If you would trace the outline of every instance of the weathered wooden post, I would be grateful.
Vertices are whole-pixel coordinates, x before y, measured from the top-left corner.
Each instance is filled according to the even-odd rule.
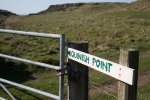
[[[68,81],[69,89],[68,87],[69,93],[68,91],[69,95],[69,100],[88,100],[88,67],[77,62],[72,60],[68,59]],[[68,47],[71,48],[79,50],[83,52],[87,52],[86,53],[88,52],[88,43],[86,42],[68,42]]]
[[[121,49],[120,58],[120,59],[119,63],[125,66],[127,66],[133,69],[135,69],[134,74],[134,82],[132,86],[127,84],[120,81],[119,80],[118,87],[118,100],[136,100],[137,98],[137,88],[138,78],[138,74],[139,58],[139,51],[134,49],[130,49],[126,50]],[[128,74],[127,72],[126,74]]]

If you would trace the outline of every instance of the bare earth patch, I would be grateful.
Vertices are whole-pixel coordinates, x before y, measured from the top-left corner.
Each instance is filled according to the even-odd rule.
[[[114,83],[103,85],[105,86],[101,86],[97,87],[91,86],[91,88],[89,92],[90,95],[93,96],[98,94],[96,93],[102,94],[100,93],[105,93],[109,95],[110,95],[112,94],[108,94],[113,92],[117,93],[118,89],[118,82],[112,82]],[[144,73],[138,77],[138,86],[142,86],[150,83],[150,71]]]

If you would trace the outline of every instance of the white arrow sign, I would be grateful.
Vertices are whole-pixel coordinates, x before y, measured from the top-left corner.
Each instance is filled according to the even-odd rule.
[[[119,80],[129,84],[131,85],[135,84],[133,82],[134,73],[134,69],[132,69],[128,67],[115,63],[111,61],[106,60],[92,55],[82,52],[81,51],[70,48],[68,48],[68,58],[72,60],[76,61],[82,64],[94,69],[103,73]]]

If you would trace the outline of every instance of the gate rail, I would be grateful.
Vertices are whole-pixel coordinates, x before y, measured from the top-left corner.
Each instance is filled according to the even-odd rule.
[[[65,47],[65,38],[64,34],[48,34],[42,33],[32,32],[18,31],[12,30],[0,29],[0,33],[16,34],[20,35],[24,35],[37,37],[50,38],[55,38],[60,39],[60,51],[59,66],[56,66],[44,63],[34,61],[21,58],[20,58],[13,56],[2,54],[0,52],[0,57],[9,59],[14,60],[15,60],[31,64],[43,67],[50,68],[56,70],[62,71],[64,70],[60,70],[64,68],[64,57],[65,49],[64,51]],[[34,92],[38,94],[40,94],[54,99],[59,100],[64,100],[64,74],[60,74],[59,79],[59,96],[57,96],[53,94],[48,93],[40,90],[36,89],[23,85],[7,80],[0,78],[0,82],[15,86],[20,88]]]

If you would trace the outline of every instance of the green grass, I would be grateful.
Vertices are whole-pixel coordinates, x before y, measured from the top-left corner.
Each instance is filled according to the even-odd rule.
[[[142,26],[138,24],[134,25],[131,23],[133,22],[129,17],[128,19],[124,18],[124,16],[120,18],[120,17],[111,15],[105,14],[100,13],[102,12],[96,12],[93,14],[86,14],[74,11],[67,11],[63,12],[58,12],[47,14],[41,15],[29,16],[21,18],[21,21],[24,21],[16,24],[8,24],[8,26],[14,29],[20,30],[33,31],[41,32],[56,33],[65,33],[66,37],[68,41],[81,40],[89,41],[90,45],[90,52],[99,56],[104,56],[104,55],[112,57],[115,56],[111,54],[118,54],[120,48],[134,48],[148,50],[150,45],[149,40],[149,26],[146,27],[142,25]],[[138,19],[133,19],[136,20],[138,23]],[[104,51],[101,54],[100,51]]]
[[[36,89],[43,90],[43,91],[57,95],[58,95],[58,82],[56,82],[55,76],[54,78],[49,78],[45,79],[47,78],[42,79],[42,80],[39,84],[39,80],[37,81],[38,80],[31,81],[26,82],[28,83],[24,83],[25,85],[36,88]],[[30,100],[34,100],[38,98],[38,100],[48,99],[49,98],[41,95],[38,95],[34,93],[27,91],[26,91],[22,89],[16,88],[11,87],[10,89],[9,87],[9,91],[16,97],[21,100],[23,99],[27,100],[26,99]],[[9,96],[5,94],[5,98],[9,99],[11,99],[7,97]]]
[[[88,4],[73,10],[67,9],[66,11],[62,11],[44,14],[40,15],[26,16],[12,16],[8,18],[3,27],[10,29],[29,31],[51,33],[66,34],[66,41],[89,41],[89,52],[94,55],[114,61],[118,63],[120,48],[134,48],[139,49],[141,53],[139,70],[140,74],[150,70],[150,60],[149,56],[144,55],[149,55],[150,45],[150,11],[146,10],[132,11],[127,9],[123,11],[123,7],[128,5],[126,4],[110,4]],[[22,36],[18,35],[17,36],[2,34],[0,34],[0,53],[8,54],[32,60],[58,65],[59,53],[59,40],[42,38],[35,38],[26,36]],[[58,93],[58,81],[52,70],[44,69],[43,68],[39,69],[34,66],[23,64],[17,62],[6,60],[1,60],[5,62],[0,64],[4,64],[3,65],[1,72],[2,77],[18,81],[20,77],[18,75],[24,78],[21,83],[43,90],[56,94]],[[90,80],[103,85],[110,83],[114,81],[112,78],[98,72],[90,70]],[[32,97],[30,92],[23,91],[18,89],[9,88],[12,93],[19,98],[25,99],[34,100],[37,97]],[[101,94],[89,98],[92,100],[114,100],[114,99],[106,95]],[[49,99],[39,95],[33,94],[32,95],[36,96],[40,99]],[[143,88],[141,86],[140,92],[143,97],[147,95],[145,92],[141,92]],[[0,94],[7,98],[8,96],[1,91]],[[144,91],[148,91],[148,88],[144,88]],[[24,66],[20,69],[19,66]],[[27,95],[24,95],[24,92],[26,92]],[[9,68],[10,65],[14,67]],[[16,70],[14,66],[18,66],[17,67]],[[8,73],[5,72],[9,69]]]
[[[150,85],[148,84],[144,86],[138,88],[138,100],[149,100],[150,92],[149,93],[150,89]]]

